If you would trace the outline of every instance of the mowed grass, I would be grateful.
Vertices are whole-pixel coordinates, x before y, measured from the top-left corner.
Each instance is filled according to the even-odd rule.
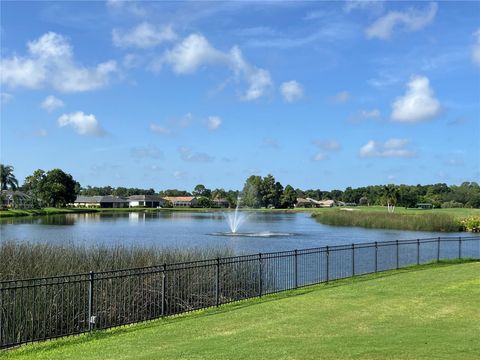
[[[97,333],[25,346],[1,354],[7,359],[243,359],[478,359],[480,355],[480,261],[460,264],[445,264],[429,265],[354,278],[264,297],[191,314]]]

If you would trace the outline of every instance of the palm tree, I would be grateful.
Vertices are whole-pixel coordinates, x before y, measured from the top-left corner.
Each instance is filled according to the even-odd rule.
[[[10,165],[6,165],[0,164],[0,184],[1,190],[6,190],[9,188],[15,191],[18,187],[18,182],[13,173],[14,168]]]
[[[394,212],[398,197],[398,191],[396,186],[392,184],[388,184],[390,185],[385,185],[383,188],[383,195],[387,203],[387,210],[390,214]]]

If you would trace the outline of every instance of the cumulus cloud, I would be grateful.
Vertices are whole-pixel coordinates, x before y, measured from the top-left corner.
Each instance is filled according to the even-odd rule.
[[[207,126],[210,130],[214,130],[218,129],[221,125],[222,123],[222,119],[218,116],[209,116],[207,120]]]
[[[312,160],[315,161],[322,161],[328,159],[328,153],[338,151],[340,151],[342,147],[340,143],[338,141],[331,139],[327,140],[314,140],[312,143],[320,150],[313,156]]]
[[[150,130],[156,134],[165,135],[173,135],[182,129],[184,129],[190,126],[193,120],[193,116],[190,112],[179,118],[174,118],[169,120],[166,125],[159,125],[155,123],[150,123]]]
[[[429,120],[440,114],[442,108],[440,102],[435,97],[428,78],[423,76],[413,76],[407,86],[407,91],[405,95],[397,98],[392,105],[392,112],[391,116],[394,121],[412,123]]]
[[[347,91],[342,91],[329,98],[331,102],[337,103],[340,104],[347,103],[351,98],[351,94]]]
[[[480,66],[480,28],[472,35],[475,37],[475,41],[473,46],[472,49],[472,60],[476,65]]]
[[[50,86],[59,91],[66,92],[79,92],[93,90],[103,87],[108,84],[111,77],[118,69],[115,61],[103,62],[92,68],[87,68],[75,63],[72,48],[66,38],[53,32],[49,32],[37,39],[27,43],[28,55],[24,57],[13,56],[9,58],[1,58],[0,63],[0,79],[2,84],[12,88],[22,87],[27,88],[39,88]]]
[[[355,123],[356,122],[360,122],[364,120],[376,120],[380,119],[381,115],[381,111],[375,108],[374,109],[368,110],[363,109],[354,114],[350,115],[349,119],[348,120]]]
[[[156,26],[147,22],[143,22],[132,28],[127,30],[113,29],[112,32],[112,41],[115,46],[120,47],[151,48],[169,41],[175,40],[177,37],[171,26],[166,26],[162,27]]]
[[[376,38],[384,40],[391,38],[394,31],[398,28],[404,31],[410,32],[417,31],[428,25],[434,20],[438,7],[436,3],[432,2],[424,9],[409,8],[404,11],[391,11],[381,17],[366,29],[366,35],[368,39]]]
[[[246,61],[241,51],[238,47],[234,47],[228,52],[223,52],[213,47],[203,35],[197,34],[191,34],[171,49],[166,51],[161,62],[169,64],[175,73],[182,74],[188,74],[193,73],[203,66],[212,65],[221,65],[229,67],[237,79],[241,79],[247,83],[248,87],[241,96],[242,99],[248,101],[257,99],[265,95],[271,88],[273,84],[270,74],[267,70],[255,67]],[[160,67],[157,60],[152,66],[156,68]]]
[[[64,106],[64,105],[63,101],[56,97],[52,95],[50,95],[45,98],[45,99],[41,104],[41,108],[45,109],[46,111],[51,112],[55,110]]]
[[[293,102],[302,98],[304,93],[304,90],[302,85],[293,79],[292,81],[285,82],[280,86],[280,90],[286,102]]]
[[[193,152],[190,148],[181,146],[178,150],[180,154],[180,158],[184,161],[189,162],[212,162],[215,158],[205,153],[199,152]]]
[[[368,158],[382,158],[401,157],[408,158],[416,156],[415,152],[407,148],[409,141],[406,139],[391,138],[382,143],[372,140],[368,141],[366,144],[361,147],[359,153],[361,157]]]
[[[98,122],[95,116],[92,114],[87,115],[80,111],[74,113],[64,114],[58,118],[58,124],[60,127],[71,126],[78,134],[83,135],[100,136],[105,134],[105,131],[101,127]]]

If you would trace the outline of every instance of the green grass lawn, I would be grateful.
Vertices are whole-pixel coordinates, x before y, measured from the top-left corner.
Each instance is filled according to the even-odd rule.
[[[447,359],[478,359],[480,355],[480,262],[429,265],[354,278],[264,297],[191,314],[102,332],[24,346],[1,354],[8,359],[212,359]]]

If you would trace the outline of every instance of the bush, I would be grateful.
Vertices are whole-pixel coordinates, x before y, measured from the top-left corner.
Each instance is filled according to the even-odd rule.
[[[443,208],[463,208],[464,206],[464,204],[457,202],[453,200],[450,201],[446,202],[445,202],[440,206]]]

